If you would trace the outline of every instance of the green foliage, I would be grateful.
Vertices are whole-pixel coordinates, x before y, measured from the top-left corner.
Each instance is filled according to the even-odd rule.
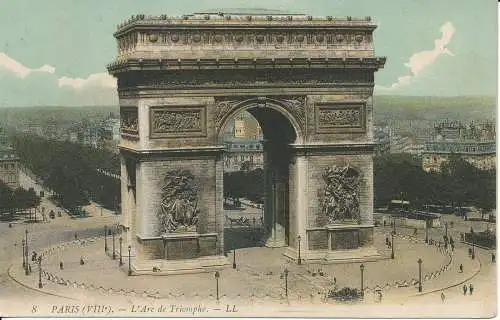
[[[224,173],[224,197],[227,198],[238,199],[244,197],[252,201],[259,203],[263,203],[264,191],[264,172],[260,167],[252,171],[240,171]]]
[[[16,134],[12,140],[13,144],[24,166],[42,179],[43,184],[55,193],[54,199],[66,208],[71,208],[89,204],[89,197],[109,208],[114,209],[119,204],[120,188],[120,181],[97,172],[98,168],[114,174],[119,174],[119,160],[117,156],[109,152],[65,141],[49,141],[40,137],[22,134]]]
[[[451,205],[462,206],[475,206],[486,211],[494,209],[496,198],[496,170],[481,171],[458,156],[452,156],[449,161],[442,165],[440,173],[428,173],[422,170],[420,161],[416,160],[405,154],[394,154],[381,157],[376,157],[374,161],[374,176],[375,206],[385,206],[391,199],[400,199],[402,192],[405,199],[410,201],[414,207],[419,208],[425,204]]]
[[[40,198],[32,189],[28,190],[22,188],[18,188],[14,190],[10,189],[7,185],[0,180],[0,212],[9,212],[16,211],[20,209],[26,209],[36,207],[40,204]]]

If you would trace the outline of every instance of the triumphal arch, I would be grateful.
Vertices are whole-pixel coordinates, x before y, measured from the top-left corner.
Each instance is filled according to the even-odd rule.
[[[266,12],[229,12],[202,12],[179,17],[135,15],[120,25],[114,35],[117,40],[118,55],[108,69],[118,80],[121,121],[121,168],[122,224],[128,229],[127,240],[132,247],[134,272],[149,271],[154,267],[163,272],[200,270],[226,265],[224,235],[223,190],[223,128],[230,119],[242,110],[248,111],[260,122],[264,137],[265,181],[265,224],[267,232],[266,246],[285,247],[285,255],[291,259],[307,261],[364,260],[377,253],[373,250],[373,103],[374,73],[385,64],[385,58],[374,56],[373,35],[376,26],[369,17],[360,19],[349,17],[340,18]]]

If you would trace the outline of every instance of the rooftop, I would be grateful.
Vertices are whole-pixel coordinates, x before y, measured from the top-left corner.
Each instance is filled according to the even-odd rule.
[[[223,15],[227,14],[236,15],[306,15],[304,14],[286,12],[281,10],[261,8],[217,8],[215,9],[209,9],[202,11],[193,13],[196,15],[211,14]]]

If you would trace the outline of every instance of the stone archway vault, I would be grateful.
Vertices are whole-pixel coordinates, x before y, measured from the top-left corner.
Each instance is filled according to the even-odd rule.
[[[279,140],[280,135],[295,138],[285,143],[290,161],[276,165],[276,169],[287,167],[282,177],[288,181],[287,256],[295,260],[300,257],[306,261],[346,259],[362,259],[375,253],[371,250],[373,227],[372,209],[373,199],[373,123],[372,119],[374,72],[385,65],[385,58],[375,56],[373,48],[373,32],[377,26],[368,19],[334,19],[330,17],[310,17],[305,15],[219,14],[204,13],[185,16],[181,18],[137,15],[119,25],[115,37],[118,43],[118,57],[107,69],[118,79],[121,118],[122,196],[122,224],[129,229],[128,240],[135,254],[133,267],[136,272],[150,272],[154,266],[165,272],[200,271],[225,264],[223,236],[224,224],[222,210],[223,147],[219,141],[219,132],[232,113],[248,107],[259,117],[259,108],[274,110],[260,117],[285,117],[288,126],[265,128],[271,144]],[[285,130],[292,130],[294,135],[282,135]]]

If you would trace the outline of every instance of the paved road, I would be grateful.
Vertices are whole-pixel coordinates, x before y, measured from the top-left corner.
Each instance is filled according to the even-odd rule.
[[[73,219],[65,214],[52,220],[47,223],[40,222],[27,224],[22,221],[18,221],[10,228],[8,222],[0,222],[0,235],[1,239],[0,252],[0,316],[3,308],[8,307],[4,304],[8,299],[8,306],[12,308],[12,297],[18,296],[33,303],[43,303],[47,301],[52,301],[52,297],[22,286],[11,279],[8,274],[9,267],[14,263],[22,263],[22,240],[25,236],[25,230],[28,230],[29,252],[36,251],[48,246],[63,242],[73,240],[76,232],[78,239],[87,238],[102,234],[104,224],[110,225],[116,222],[117,217],[108,213],[103,216],[97,215],[91,218],[81,219]],[[38,192],[43,189],[38,185],[25,174],[21,172],[20,177],[20,184],[25,188],[33,187]],[[62,210],[51,202],[45,197],[40,205],[45,207],[48,213],[51,210],[57,211]]]
[[[7,223],[0,223],[0,232],[1,236],[0,254],[2,258],[0,262],[0,315],[3,308],[13,308],[13,301],[19,300],[19,310],[26,310],[26,316],[31,311],[26,309],[38,304],[46,304],[54,301],[54,297],[22,286],[11,280],[6,272],[13,263],[21,263],[21,250],[20,244],[26,227],[29,231],[30,252],[45,247],[74,239],[75,231],[80,239],[102,234],[104,224],[111,224],[116,221],[116,217],[111,215],[98,215],[85,219],[72,219],[65,215],[48,223],[24,224],[16,224],[10,229]],[[423,305],[437,315],[448,315],[452,314],[463,315],[464,307],[467,315],[471,314],[484,316],[492,314],[496,310],[496,306],[491,304],[496,294],[496,266],[489,263],[489,252],[478,249],[478,255],[483,263],[483,269],[467,283],[472,282],[476,289],[473,295],[464,296],[460,292],[460,287],[454,287],[443,290],[446,297],[445,302],[441,302],[441,291],[404,300],[405,307],[415,309],[417,313],[406,311],[402,315],[416,315]],[[456,221],[454,229],[448,229],[457,242],[459,238],[459,233],[469,229],[472,224],[476,230],[481,231],[484,226],[473,222]],[[436,239],[443,234],[443,228],[432,230],[432,237]],[[47,200],[43,200],[48,210],[56,207]],[[264,261],[261,251],[255,261]],[[30,183],[29,178],[24,177],[23,183]],[[58,303],[64,303],[64,298],[57,298]],[[461,245],[460,250],[466,250],[467,246]],[[18,297],[23,299],[4,299],[6,298]],[[429,309],[431,305],[436,305],[436,309]],[[418,236],[424,236],[420,230]],[[444,219],[453,219],[453,217],[445,217]],[[408,229],[408,233],[412,232]]]

